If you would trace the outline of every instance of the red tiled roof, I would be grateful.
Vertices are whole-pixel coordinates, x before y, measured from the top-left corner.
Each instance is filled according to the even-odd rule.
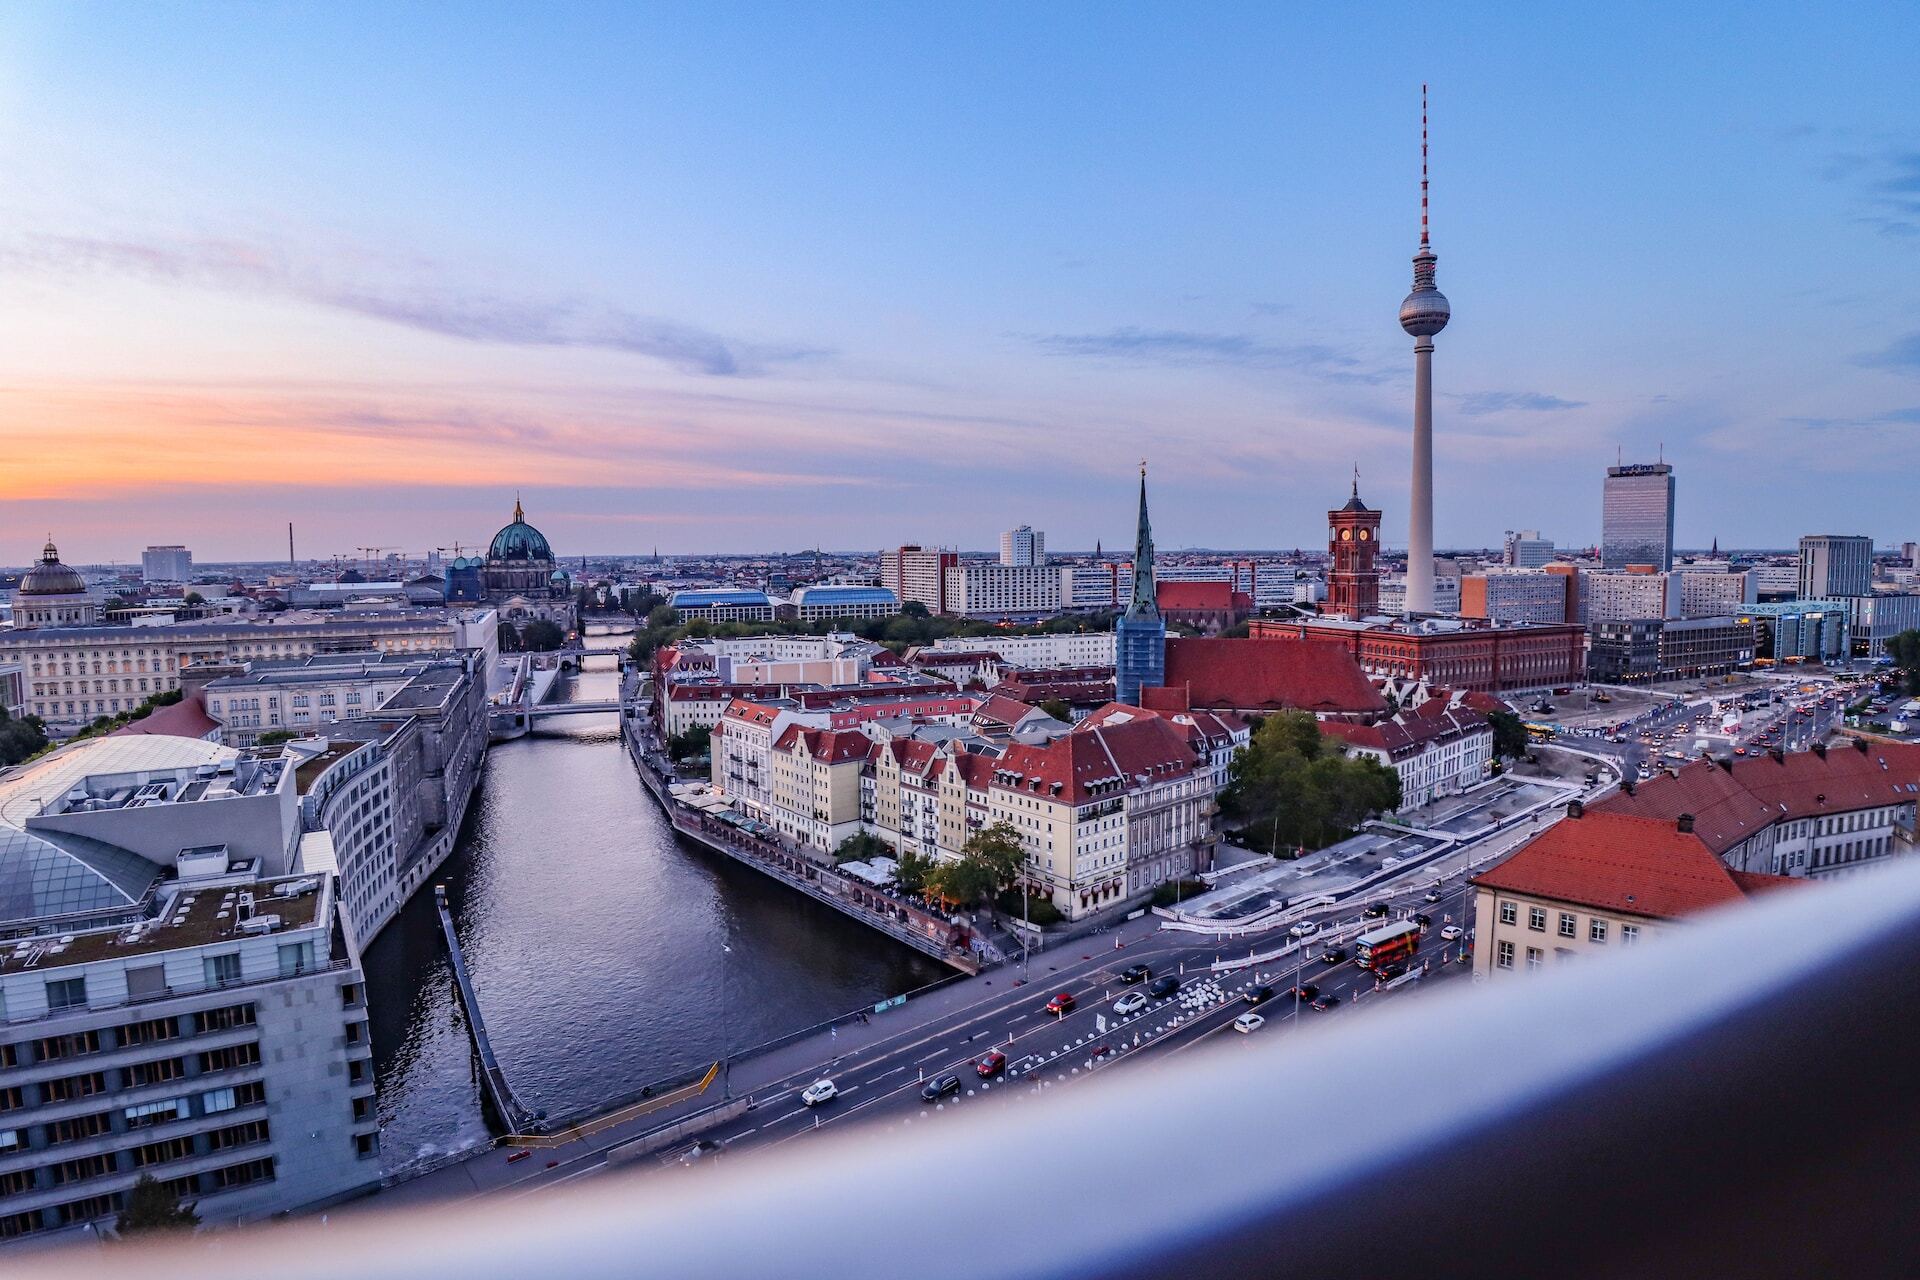
[[[1158,716],[1149,714],[1123,724],[1079,728],[1041,747],[1015,743],[995,763],[994,788],[1036,796],[1077,806],[1106,794],[1119,795],[1134,788],[1139,777],[1157,780],[1191,773],[1195,756],[1183,733]]]
[[[974,713],[973,718],[976,723],[983,721],[1012,726],[1033,713],[1034,707],[1027,702],[995,693],[989,693]]]
[[[1619,792],[1594,806],[1595,810],[1671,820],[1686,812],[1694,815],[1696,832],[1714,853],[1723,853],[1775,822],[1920,801],[1920,746],[1872,741],[1864,753],[1851,745],[1835,746],[1822,756],[1812,751],[1786,753],[1778,760],[1768,755],[1732,761],[1731,771],[1716,762],[1702,759],[1679,768],[1676,774],[1662,773],[1638,785],[1632,796]]]
[[[203,703],[197,698],[184,698],[179,702],[156,708],[149,715],[112,731],[108,736],[156,735],[200,739],[205,739],[221,726],[206,713]]]
[[[1205,710],[1190,710],[1180,707],[1165,711],[1110,702],[1076,723],[1076,732],[1150,716],[1162,719],[1184,734],[1197,755],[1205,753],[1215,745],[1224,743],[1246,727],[1245,722],[1232,712],[1218,713]]]
[[[1585,816],[1561,821],[1470,882],[1476,885],[1541,899],[1656,919],[1669,919],[1744,900],[1753,890],[1770,888],[1783,877],[1744,877],[1727,869],[1695,833],[1681,832],[1673,821],[1589,809]]]
[[[772,749],[783,751],[803,751],[817,762],[831,764],[867,759],[873,747],[873,741],[858,731],[812,729],[796,724],[785,729]]]
[[[1259,713],[1296,709],[1325,714],[1376,713],[1386,709],[1384,700],[1346,649],[1335,645],[1305,641],[1180,637],[1167,639],[1165,688],[1185,688],[1188,706]]]
[[[1230,582],[1223,581],[1161,581],[1156,583],[1156,601],[1161,610],[1231,610],[1234,606],[1235,593]]]
[[[1370,725],[1328,720],[1320,726],[1325,732],[1355,746],[1382,751],[1395,760],[1419,753],[1430,744],[1445,742],[1472,733],[1492,733],[1485,716],[1475,711],[1450,708],[1444,699],[1433,699],[1416,711]],[[1429,709],[1439,702],[1437,710]]]

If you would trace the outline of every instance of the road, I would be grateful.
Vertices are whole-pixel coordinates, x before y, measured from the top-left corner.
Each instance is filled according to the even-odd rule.
[[[1225,950],[1203,936],[1165,931],[1152,933],[1116,951],[1102,935],[1035,958],[1024,981],[1017,962],[998,971],[1004,980],[944,1017],[853,1048],[827,1064],[816,1064],[754,1089],[749,1113],[700,1135],[701,1155],[692,1158],[690,1141],[641,1160],[670,1169],[748,1157],[751,1151],[857,1125],[924,1123],[984,1105],[1020,1102],[1044,1089],[1069,1085],[1096,1072],[1180,1053],[1202,1042],[1234,1039],[1232,1020],[1250,1009],[1242,997],[1247,988],[1264,982],[1283,992],[1294,986],[1296,973],[1341,1001],[1326,1012],[1280,997],[1256,1009],[1268,1020],[1253,1036],[1284,1035],[1304,1022],[1346,1017],[1373,1000],[1407,998],[1424,984],[1415,982],[1385,997],[1374,992],[1374,978],[1349,963],[1325,964],[1318,942],[1303,949],[1284,969],[1250,968],[1210,977],[1212,962],[1249,954],[1244,940]],[[1442,942],[1439,932],[1450,921],[1463,924],[1471,909],[1471,890],[1462,879],[1444,886],[1440,903],[1424,902],[1428,877],[1416,875],[1408,889],[1390,901],[1394,916],[1423,910],[1434,921],[1418,956],[1435,967],[1425,982],[1465,979],[1466,966],[1441,963],[1461,953],[1461,942]],[[1145,989],[1119,981],[1120,970],[1144,962],[1157,976],[1183,976],[1183,991],[1128,1017],[1113,1012],[1121,996]],[[530,1177],[527,1191],[594,1175],[606,1168],[604,1150],[582,1152]],[[930,1104],[921,1099],[922,1084],[950,1072],[961,1077],[961,1092]],[[799,1093],[824,1074],[838,1086],[839,1097],[814,1109],[803,1105]],[[1322,913],[1325,931],[1363,924],[1357,902]],[[982,1081],[973,1065],[991,1049],[1004,1053],[1009,1063],[1002,1078]],[[1079,1006],[1064,1017],[1047,1013],[1043,1007],[1058,990],[1075,993]],[[1254,945],[1261,953],[1276,949],[1285,939],[1283,930]]]
[[[1723,733],[1719,717],[1713,713],[1714,698],[1704,695],[1651,708],[1618,726],[1623,741],[1615,742],[1601,734],[1562,733],[1554,741],[1618,759],[1635,777],[1663,762],[1666,753],[1678,752],[1690,759],[1696,754],[1760,754],[1775,747],[1788,751],[1806,750],[1825,740],[1841,725],[1849,693],[1830,683],[1820,683],[1814,693],[1801,693],[1799,686],[1781,682],[1771,690],[1749,686],[1719,699],[1724,705],[1732,697],[1780,696],[1783,701],[1746,711],[1733,734]]]

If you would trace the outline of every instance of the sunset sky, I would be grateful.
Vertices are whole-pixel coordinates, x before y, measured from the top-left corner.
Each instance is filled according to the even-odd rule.
[[[9,4],[0,37],[0,563],[25,563],[51,530],[69,562],[135,559],[145,543],[186,542],[200,560],[280,555],[290,519],[306,556],[380,543],[412,553],[487,539],[516,494],[561,553],[871,548],[915,539],[985,549],[1003,527],[1030,522],[1062,549],[1131,539],[1133,469],[1149,458],[1162,548],[1314,546],[1356,463],[1392,546],[1404,540],[1412,345],[1394,322],[1418,234],[1418,85],[1433,81],[1434,245],[1454,316],[1436,354],[1436,542],[1480,547],[1521,526],[1578,546],[1597,538],[1602,468],[1664,451],[1677,470],[1681,544],[1785,545],[1813,530],[1920,539],[1912,481],[1920,453],[1920,136],[1913,6],[1687,5],[1536,6],[1022,5],[199,5]]]

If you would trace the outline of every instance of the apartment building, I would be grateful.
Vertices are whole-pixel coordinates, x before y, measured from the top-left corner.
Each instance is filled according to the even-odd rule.
[[[1756,894],[1794,883],[1787,878],[1728,869],[1697,836],[1690,815],[1669,819],[1595,810],[1583,812],[1578,801],[1569,805],[1568,816],[1471,881],[1475,888],[1474,977],[1480,981],[1503,981],[1560,964],[1633,947],[1700,912],[1743,902]]]
[[[1006,566],[1030,566],[1046,564],[1045,537],[1044,532],[1036,531],[1025,524],[1016,529],[1002,532],[1000,536],[999,564]]]
[[[1115,659],[1115,641],[1112,631],[1025,636],[993,636],[989,644],[978,637],[947,637],[933,641],[920,652],[945,652],[989,649],[1007,664],[1022,668],[1071,668],[1097,666],[1113,667]]]
[[[1434,709],[1418,708],[1369,725],[1328,719],[1322,729],[1345,744],[1350,755],[1371,757],[1397,774],[1402,788],[1402,809],[1416,808],[1442,797],[1455,795],[1488,779],[1494,758],[1493,731],[1487,716],[1471,708],[1447,705],[1443,698]]]
[[[972,618],[1003,619],[1049,617],[1061,611],[1061,578],[1057,569],[1046,565],[956,564],[945,570],[945,596],[947,611]]]
[[[858,729],[821,730],[790,722],[768,748],[767,767],[770,796],[766,819],[794,841],[827,854],[862,829],[862,779],[876,742]]]
[[[1619,622],[1680,617],[1682,579],[1689,575],[1634,568],[1615,571],[1589,571],[1582,576],[1588,623]]]
[[[1578,580],[1571,575],[1528,569],[1496,569],[1462,576],[1459,612],[1462,617],[1483,618],[1502,623],[1560,624],[1578,620],[1570,584]]]
[[[1686,618],[1721,616],[1746,611],[1757,599],[1754,574],[1750,571],[1730,571],[1725,567],[1692,569],[1677,565],[1672,576],[1679,580],[1679,616]]]
[[[880,585],[891,592],[903,604],[910,601],[917,602],[934,614],[954,613],[948,594],[948,571],[960,564],[958,552],[909,544],[880,552]]]

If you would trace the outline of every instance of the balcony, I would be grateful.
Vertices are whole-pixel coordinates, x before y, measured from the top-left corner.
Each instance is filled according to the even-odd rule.
[[[593,1278],[631,1275],[636,1257],[661,1274],[713,1276],[1011,1276],[1044,1278],[1333,1275],[1366,1274],[1849,1276],[1907,1274],[1920,1240],[1909,1210],[1920,1184],[1912,1136],[1920,1127],[1920,1099],[1898,1066],[1920,1051],[1910,975],[1920,967],[1920,865],[1899,865],[1832,884],[1777,893],[1603,960],[1410,999],[1368,1015],[1334,1014],[1305,1033],[1257,1034],[1223,1052],[1182,1053],[1146,1070],[1105,1071],[1003,1109],[990,1105],[894,1131],[878,1126],[643,1183],[598,1174],[538,1196],[501,1196],[219,1237],[221,1271],[269,1279],[312,1274],[314,1257],[351,1258],[361,1280],[483,1280],[554,1273]],[[951,1220],[993,1223],[992,1257],[923,1239],[847,1187],[851,1169],[862,1186],[936,1186]],[[1062,1214],[1057,1196],[1009,1194],[1008,1179],[956,1176],[955,1170],[999,1168],[1016,1149],[1022,1187],[1127,1187],[1123,1212]],[[213,1257],[205,1241],[138,1245],[145,1280],[202,1280]],[[36,1275],[123,1277],[133,1253],[84,1248],[37,1259]],[[1301,1106],[1335,1079],[1361,1106]]]

